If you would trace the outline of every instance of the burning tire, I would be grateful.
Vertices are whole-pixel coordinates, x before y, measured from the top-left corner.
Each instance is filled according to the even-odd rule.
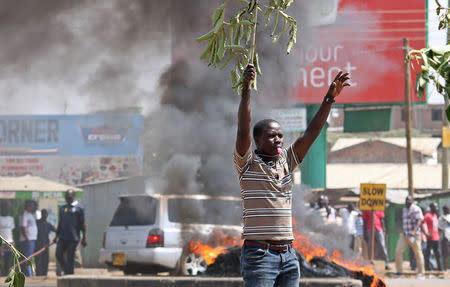
[[[178,274],[181,275],[185,275],[196,276],[206,272],[207,266],[205,259],[196,254],[192,253],[185,252],[181,257],[179,263],[179,267]]]

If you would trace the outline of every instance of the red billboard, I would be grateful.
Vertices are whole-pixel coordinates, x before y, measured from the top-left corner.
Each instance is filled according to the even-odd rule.
[[[403,67],[403,37],[409,38],[410,48],[419,49],[426,47],[426,1],[422,0],[395,1],[390,0],[317,0],[311,16],[311,21],[314,26],[313,39],[310,45],[303,45],[300,49],[300,77],[295,95],[295,101],[305,103],[321,103],[323,94],[339,69],[350,72],[352,87],[345,90],[339,97],[336,102],[341,104],[395,103],[404,102],[404,93],[405,81]],[[418,102],[418,97],[414,92],[415,72],[411,70],[412,77],[411,84],[411,100]]]

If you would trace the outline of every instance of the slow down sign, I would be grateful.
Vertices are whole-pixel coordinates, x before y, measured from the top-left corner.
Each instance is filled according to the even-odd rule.
[[[386,196],[386,184],[372,184],[362,183],[360,189],[360,197],[359,206],[360,210],[378,210],[383,211],[385,210]]]

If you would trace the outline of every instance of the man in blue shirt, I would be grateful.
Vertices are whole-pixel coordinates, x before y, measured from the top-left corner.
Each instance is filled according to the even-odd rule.
[[[76,247],[80,241],[80,230],[82,233],[81,243],[84,248],[87,244],[86,239],[86,232],[84,210],[77,201],[74,201],[75,197],[75,192],[71,189],[66,191],[65,196],[66,204],[59,208],[59,220],[56,232],[55,242],[57,242],[56,257],[65,275],[74,274],[75,256]]]

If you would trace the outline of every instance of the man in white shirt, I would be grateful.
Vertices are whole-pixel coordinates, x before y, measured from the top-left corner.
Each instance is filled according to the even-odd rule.
[[[13,238],[12,231],[15,227],[14,221],[13,217],[8,215],[9,211],[9,204],[5,201],[0,201],[0,236],[6,241],[11,244],[13,244]],[[10,268],[12,264],[12,252],[8,245],[2,244],[0,247],[0,276],[4,276],[8,275]]]
[[[336,223],[336,210],[331,206],[329,206],[329,201],[328,196],[324,195],[320,195],[319,199],[318,200],[318,209],[323,219],[324,223],[328,224],[335,223]]]
[[[343,225],[347,230],[349,234],[349,238],[350,244],[349,246],[353,251],[354,247],[356,232],[356,227],[355,223],[358,213],[355,209],[355,204],[353,203],[349,203],[346,208],[342,208],[339,210],[340,216],[341,216],[343,221]]]
[[[21,232],[20,241],[22,253],[27,257],[34,253],[36,238],[37,240],[37,227],[36,220],[33,214],[35,210],[35,205],[33,201],[27,200],[25,203],[25,210],[21,218],[20,223]],[[27,266],[24,264],[22,268],[23,271],[26,276],[30,277],[33,275],[31,266]]]

